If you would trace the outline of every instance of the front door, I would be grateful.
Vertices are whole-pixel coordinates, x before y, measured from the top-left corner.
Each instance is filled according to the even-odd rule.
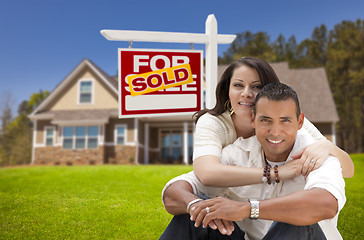
[[[162,129],[160,133],[161,145],[160,143],[161,149],[161,159],[162,163],[183,163],[183,129]],[[188,158],[188,162],[192,164],[193,144],[193,134],[191,128],[188,132]]]
[[[182,163],[183,157],[182,130],[176,129],[170,129],[166,130],[161,130],[161,159],[163,163]]]

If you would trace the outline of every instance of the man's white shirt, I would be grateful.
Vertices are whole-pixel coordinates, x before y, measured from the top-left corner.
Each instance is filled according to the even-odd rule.
[[[334,218],[321,221],[319,223],[327,239],[342,239],[336,227],[338,214],[345,204],[345,183],[342,176],[342,170],[339,162],[336,158],[329,156],[327,160],[322,164],[320,168],[310,173],[307,178],[300,176],[294,178],[270,185],[263,183],[238,187],[220,188],[203,186],[193,172],[181,175],[169,181],[164,188],[162,192],[162,202],[165,189],[174,182],[181,180],[188,181],[191,185],[195,194],[211,197],[222,196],[238,201],[246,201],[250,199],[262,200],[286,195],[298,191],[315,188],[321,188],[326,190],[332,194],[338,201],[338,212]],[[256,135],[247,139],[239,138],[232,144],[229,145],[222,150],[222,155],[221,160],[223,164],[245,167],[265,167],[264,158],[261,146],[256,137]],[[267,220],[258,219],[254,221],[248,218],[241,221],[237,221],[238,226],[246,232],[245,238],[250,240],[257,239],[262,239],[268,230],[272,222]],[[301,129],[297,134],[294,146],[289,156],[286,161],[291,161],[291,155],[295,154],[315,141],[305,129]]]

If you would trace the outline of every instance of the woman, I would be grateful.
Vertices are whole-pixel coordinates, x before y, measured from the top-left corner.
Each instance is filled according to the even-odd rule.
[[[233,166],[229,166],[221,164],[220,157],[222,148],[232,143],[239,137],[247,138],[256,134],[251,125],[252,109],[254,105],[255,97],[262,87],[273,82],[280,82],[271,66],[263,60],[252,57],[243,57],[232,64],[226,69],[219,82],[216,89],[216,104],[214,108],[210,110],[202,110],[196,114],[196,124],[193,163],[194,171],[196,175],[204,185],[219,187],[230,187],[260,183],[262,182],[263,168],[244,168]],[[354,167],[350,156],[324,137],[306,118],[302,129],[309,132],[317,142],[309,146],[301,152],[292,157],[302,160],[298,161],[293,161],[278,168],[282,180],[294,177],[291,172],[300,172],[304,175],[308,175],[309,172],[319,167],[329,154],[339,159],[343,170],[343,177],[352,177],[354,172]]]

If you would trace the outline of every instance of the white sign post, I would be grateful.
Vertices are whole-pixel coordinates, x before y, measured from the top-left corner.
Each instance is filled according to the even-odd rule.
[[[206,108],[213,108],[216,102],[215,95],[215,91],[217,83],[217,44],[230,44],[236,37],[236,35],[224,35],[218,34],[216,17],[212,14],[208,16],[205,25],[205,33],[201,34],[193,33],[161,32],[141,31],[113,30],[101,30],[101,34],[108,40],[115,41],[127,41],[131,43],[135,41],[146,42],[163,42],[199,44],[205,44],[206,58],[206,73],[205,77],[206,83]],[[145,158],[144,160],[146,164],[148,161],[148,148],[144,148],[144,152]],[[184,159],[185,163],[188,164],[187,154],[185,154]],[[148,146],[147,141],[144,146]],[[137,155],[135,159],[138,159]]]
[[[206,107],[211,108],[215,106],[215,91],[217,83],[217,44],[230,44],[236,37],[236,35],[225,35],[217,34],[217,22],[215,16],[212,14],[207,17],[204,34],[192,33],[162,32],[140,31],[114,30],[101,30],[101,34],[108,40],[115,41],[127,41],[132,42],[136,41],[145,42],[163,42],[186,43],[191,43],[206,44]]]

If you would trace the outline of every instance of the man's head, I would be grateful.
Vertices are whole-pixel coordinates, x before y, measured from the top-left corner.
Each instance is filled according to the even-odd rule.
[[[258,140],[261,144],[268,160],[273,161],[285,161],[293,147],[298,130],[302,127],[304,117],[300,110],[299,102],[295,91],[287,85],[280,83],[273,83],[267,85],[260,91],[256,97],[252,124],[255,129]]]

